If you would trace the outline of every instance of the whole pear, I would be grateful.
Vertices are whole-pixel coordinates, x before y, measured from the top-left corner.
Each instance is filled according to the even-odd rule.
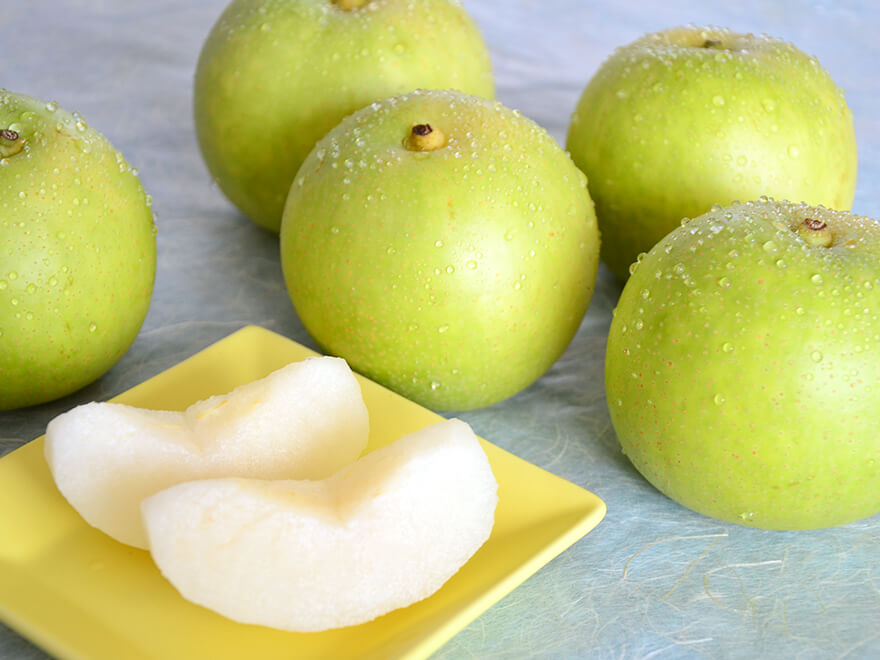
[[[711,27],[685,27],[649,34],[614,52],[600,67],[583,92],[571,120],[566,145],[573,159],[588,177],[603,237],[602,260],[619,279],[626,280],[629,266],[685,218],[708,212],[711,206],[767,196],[849,210],[854,195],[857,167],[857,152],[852,115],[839,88],[817,60],[782,40]]]
[[[194,104],[198,141],[207,167],[225,195],[253,222],[277,233],[286,196],[298,168],[317,141],[347,115],[376,100],[421,88],[451,88],[487,97],[495,95],[488,50],[476,26],[459,2],[450,0],[280,0],[269,3],[259,0],[235,0],[228,6],[211,31],[201,51],[195,77]]]
[[[612,422],[621,446],[636,468],[658,489],[684,506],[725,521],[768,529],[830,528],[880,512],[880,252],[880,222],[844,212],[767,199],[717,208],[675,229],[641,259],[625,286],[611,324],[606,355],[606,389]]]
[[[578,328],[591,297],[597,272],[599,238],[586,180],[553,138],[534,122],[496,102],[452,91],[418,91],[372,104],[344,120],[317,144],[297,175],[288,198],[281,229],[281,257],[285,280],[294,305],[308,332],[326,352],[347,358],[352,368],[429,407],[450,410],[485,406],[513,395],[537,380],[561,355]]]
[[[126,352],[140,329],[150,304],[156,265],[155,227],[149,200],[135,172],[119,152],[78,114],[70,114],[54,104],[0,89],[0,347],[0,409],[10,409],[49,401],[73,392],[100,377]]]

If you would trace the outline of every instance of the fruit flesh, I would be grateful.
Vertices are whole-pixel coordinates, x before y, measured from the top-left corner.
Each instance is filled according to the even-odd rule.
[[[374,104],[351,116],[316,145],[291,187],[281,232],[282,263],[287,287],[302,322],[327,353],[344,356],[355,369],[428,407],[455,410],[485,406],[517,393],[540,377],[567,347],[589,304],[596,277],[599,237],[584,177],[544,129],[497,103],[451,92],[422,90]],[[414,126],[427,124],[446,138],[443,146],[430,151],[411,150],[405,144]]]
[[[230,4],[213,28],[201,52],[195,78],[195,119],[200,148],[209,170],[228,198],[254,222],[272,231],[278,232],[284,203],[295,173],[316,142],[345,116],[374,101],[420,87],[452,88],[487,97],[495,96],[488,52],[479,31],[459,3],[446,0],[429,0],[415,4],[406,0],[373,0],[360,9],[346,11],[327,0],[293,0],[268,4],[251,0],[239,0]]]
[[[156,264],[155,228],[150,203],[135,172],[116,149],[78,115],[68,113],[54,104],[0,89],[0,127],[9,133],[0,139],[3,154],[0,163],[0,315],[0,409],[12,409],[57,399],[95,381],[122,357],[136,337],[150,305]]]
[[[829,210],[767,201],[720,208],[694,220],[667,236],[641,260],[623,291],[609,335],[606,365],[606,388],[612,421],[622,448],[639,471],[660,490],[686,507],[729,522],[770,529],[826,528],[864,518],[880,510],[880,447],[877,440],[880,368],[876,355],[875,311],[880,305],[876,260],[880,254],[880,226],[872,220]],[[806,219],[824,220],[833,237],[830,245],[811,244],[801,229]]]
[[[200,478],[235,476],[268,478],[325,478],[357,459],[367,444],[368,416],[357,381],[343,360],[323,356],[292,364],[231,392],[195,403],[184,412],[147,410],[114,403],[93,403],[80,406],[52,420],[47,429],[45,444],[46,459],[59,490],[88,523],[123,543],[146,549],[147,540],[140,516],[140,502],[148,496],[177,483]]]
[[[412,434],[371,453],[326,481],[265,481],[230,479],[211,480],[178,485],[148,499],[142,504],[153,556],[161,571],[185,597],[235,620],[299,632],[317,631],[362,623],[431,595],[457,571],[487,539],[493,525],[497,485],[479,441],[467,425],[457,420],[447,420]]]
[[[603,240],[602,259],[619,279],[626,281],[629,266],[682,220],[708,211],[712,205],[757,199],[763,195],[849,210],[854,195],[857,166],[857,152],[852,116],[842,93],[818,63],[791,45],[769,37],[739,34],[719,28],[678,28],[644,37],[612,53],[586,87],[573,114],[566,144],[574,160],[589,178]]]

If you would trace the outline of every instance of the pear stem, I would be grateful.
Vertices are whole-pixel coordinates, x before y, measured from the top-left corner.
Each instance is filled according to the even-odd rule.
[[[830,229],[824,221],[810,218],[805,218],[803,223],[798,226],[797,233],[805,242],[814,247],[830,247],[833,241],[833,237]]]
[[[0,132],[0,157],[5,158],[15,155],[21,151],[25,143],[25,139],[20,137],[19,133],[10,129],[2,129]]]
[[[420,151],[420,152],[433,151],[442,148],[446,143],[446,136],[438,129],[433,128],[428,124],[418,124],[413,126],[411,131],[404,142],[405,148],[411,151]]]
[[[333,4],[337,5],[341,9],[346,12],[353,11],[359,9],[366,4],[370,0],[332,0]]]

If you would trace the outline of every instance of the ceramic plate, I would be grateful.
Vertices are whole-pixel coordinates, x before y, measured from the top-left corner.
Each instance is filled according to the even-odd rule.
[[[122,545],[86,524],[58,493],[44,461],[42,436],[0,460],[0,618],[55,656],[66,658],[129,660],[255,658],[426,658],[474,619],[599,523],[605,512],[605,504],[593,494],[483,441],[499,487],[496,520],[491,537],[466,565],[430,598],[361,625],[320,633],[296,634],[236,623],[183,599],[156,569],[148,552]],[[146,408],[182,410],[194,402],[264,376],[286,364],[315,354],[310,349],[264,329],[250,325],[112,400]],[[438,415],[368,380],[360,378],[371,421],[369,451],[441,419]]]

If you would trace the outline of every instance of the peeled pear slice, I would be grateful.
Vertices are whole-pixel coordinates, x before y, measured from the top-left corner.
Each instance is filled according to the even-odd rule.
[[[368,414],[358,382],[343,358],[315,357],[287,365],[264,378],[242,386],[228,393],[197,402],[183,412],[147,410],[116,403],[89,403],[70,410],[49,422],[45,439],[45,457],[60,492],[88,523],[123,543],[146,549],[148,544],[140,513],[142,499],[177,483],[199,479],[234,476],[273,479],[323,479],[355,461],[365,449],[369,432]]]
[[[154,562],[183,597],[233,620],[296,632],[311,632],[359,624],[427,597],[441,587],[486,541],[493,526],[498,488],[485,453],[470,427],[460,420],[447,420],[420,430],[372,452],[330,478],[320,481],[274,481],[227,478],[179,484],[146,499],[141,505]]]

